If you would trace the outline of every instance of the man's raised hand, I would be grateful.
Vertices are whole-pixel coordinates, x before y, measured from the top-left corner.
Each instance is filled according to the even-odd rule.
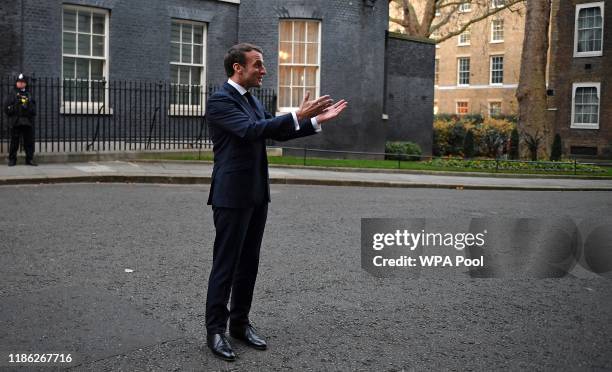
[[[323,123],[336,117],[347,107],[348,103],[346,100],[342,99],[331,106],[327,108],[320,114],[316,116],[316,119],[319,124]]]
[[[322,113],[333,104],[333,100],[327,95],[322,96],[317,99],[309,101],[310,93],[311,92],[307,91],[301,104],[296,114],[298,121],[308,118],[316,117],[318,115]]]

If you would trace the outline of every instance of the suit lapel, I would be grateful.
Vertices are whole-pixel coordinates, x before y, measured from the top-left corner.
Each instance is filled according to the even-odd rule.
[[[257,120],[264,117],[259,111],[259,106],[256,111],[247,101],[245,97],[244,97],[232,86],[229,83],[225,82],[224,85],[225,90],[229,93],[232,98],[236,101],[249,116],[255,120]]]

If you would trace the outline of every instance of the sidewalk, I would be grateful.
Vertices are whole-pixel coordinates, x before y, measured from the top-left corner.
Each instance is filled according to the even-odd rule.
[[[612,180],[584,179],[487,177],[401,173],[394,172],[311,169],[305,167],[283,166],[270,166],[270,183],[281,184],[324,185],[339,186],[429,188],[514,190],[571,191],[612,191]],[[21,163],[14,167],[0,166],[0,185],[78,182],[123,182],[144,183],[209,184],[213,164],[204,162],[142,161],[110,161],[71,163],[41,164],[37,167],[26,166]]]

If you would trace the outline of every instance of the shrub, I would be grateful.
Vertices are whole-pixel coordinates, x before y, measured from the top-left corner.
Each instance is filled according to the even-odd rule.
[[[551,150],[550,160],[553,161],[558,161],[561,159],[562,151],[562,147],[561,138],[559,134],[556,134],[554,138]]]
[[[519,157],[519,133],[517,128],[516,127],[511,131],[510,143],[509,158],[512,160],[517,160]]]
[[[473,132],[472,130],[468,130],[466,134],[463,147],[464,149],[464,157],[469,158],[473,158],[475,153],[474,148],[474,137]]]
[[[422,155],[422,151],[419,145],[413,142],[387,142],[385,148],[385,159],[390,160],[420,160],[420,156]]]

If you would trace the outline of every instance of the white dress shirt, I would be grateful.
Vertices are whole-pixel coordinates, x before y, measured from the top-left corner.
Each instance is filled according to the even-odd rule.
[[[239,84],[235,82],[230,78],[227,82],[236,89],[247,102],[248,104],[248,101],[244,95],[247,91],[246,89]],[[313,126],[316,132],[318,132],[322,130],[321,125],[317,122],[316,117],[312,117],[311,119],[311,123]],[[299,123],[295,111],[291,112],[294,122],[295,129],[296,131],[300,129]]]

